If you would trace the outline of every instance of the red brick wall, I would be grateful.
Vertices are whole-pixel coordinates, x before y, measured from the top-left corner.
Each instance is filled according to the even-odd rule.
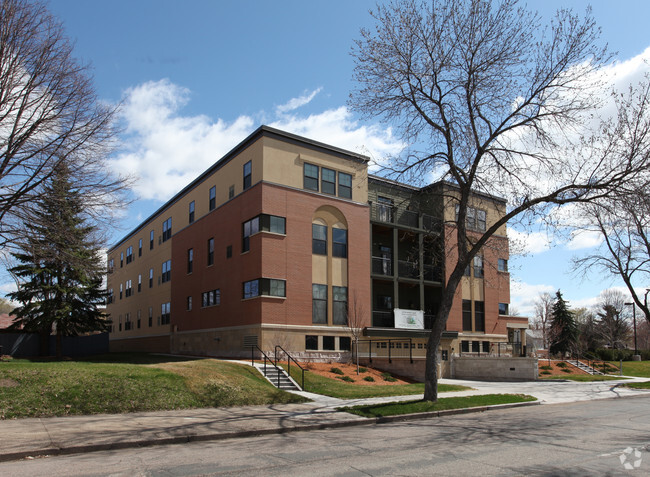
[[[370,247],[368,207],[302,191],[264,183],[259,184],[225,204],[174,236],[172,255],[172,323],[181,331],[242,325],[262,322],[301,325],[311,325],[312,303],[312,281],[311,222],[315,211],[324,204],[339,208],[348,222],[348,253],[349,295],[355,292],[360,300],[370,309]],[[259,233],[250,238],[250,252],[241,254],[242,223],[261,213],[286,217],[286,237],[268,233]],[[242,301],[242,282],[260,277],[286,279],[286,298],[257,298]],[[221,305],[201,309],[201,292],[221,289]],[[215,238],[215,264],[207,268],[207,242],[210,237]],[[194,270],[192,274],[186,274],[187,251],[194,247]],[[193,311],[185,311],[186,297],[193,296]],[[226,259],[226,248],[232,244],[232,258]]]

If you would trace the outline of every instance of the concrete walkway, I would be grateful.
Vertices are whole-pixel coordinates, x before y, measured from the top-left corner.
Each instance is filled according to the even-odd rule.
[[[378,421],[336,411],[341,406],[420,399],[421,395],[345,400],[301,392],[311,399],[312,403],[152,412],[112,415],[73,416],[56,418],[33,418],[2,421],[0,436],[0,461],[12,460],[32,456],[54,455],[206,440],[213,440],[337,427],[373,424]],[[619,386],[624,381],[613,381],[586,383],[545,381],[512,383],[501,383],[451,380],[442,379],[443,383],[468,385],[475,389],[471,391],[444,393],[440,397],[446,397],[496,393],[518,393],[534,395],[543,403],[554,403],[630,396],[642,394],[650,396],[650,392],[630,390]],[[430,415],[414,416],[421,419]],[[483,411],[487,408],[479,408],[474,411]],[[642,382],[646,379],[631,378]]]

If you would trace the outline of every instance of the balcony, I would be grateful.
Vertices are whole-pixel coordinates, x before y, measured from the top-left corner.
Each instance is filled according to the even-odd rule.
[[[391,276],[393,275],[392,259],[390,258],[376,257],[372,257],[372,273],[376,275]]]
[[[426,265],[426,263],[423,267],[424,275],[424,280],[438,282],[442,281],[442,270],[438,267],[434,265]]]
[[[398,262],[398,276],[401,278],[419,279],[420,275],[419,265],[415,262],[400,260]]]
[[[392,311],[372,311],[372,326],[375,327],[390,328],[394,328],[394,317]]]

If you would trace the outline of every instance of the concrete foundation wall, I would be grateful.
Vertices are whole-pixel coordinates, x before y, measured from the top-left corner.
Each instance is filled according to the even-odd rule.
[[[503,381],[514,381],[537,380],[538,376],[538,369],[537,358],[515,358],[481,357],[464,356],[453,358],[451,376],[457,379],[494,380]]]

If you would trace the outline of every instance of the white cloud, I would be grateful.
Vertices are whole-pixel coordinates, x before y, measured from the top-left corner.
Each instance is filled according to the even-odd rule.
[[[519,254],[536,254],[544,252],[550,249],[552,244],[551,239],[547,233],[543,231],[523,232],[511,228],[507,230],[510,243],[511,252]]]
[[[511,306],[515,308],[519,316],[526,316],[530,318],[534,318],[535,308],[535,302],[538,298],[540,293],[549,292],[547,293],[554,294],[557,290],[553,285],[543,284],[530,284],[516,281],[512,281],[510,289]]]
[[[299,97],[290,99],[287,103],[283,104],[276,107],[276,114],[282,114],[288,112],[293,111],[307,104],[312,101],[315,96],[323,89],[320,87],[310,93],[306,93]]]
[[[600,246],[603,241],[602,234],[595,231],[578,230],[571,233],[571,237],[569,241],[565,246],[570,250],[578,250],[596,247]]]
[[[253,117],[241,116],[231,123],[203,115],[193,116],[181,116],[178,111],[190,100],[190,91],[167,80],[143,83],[126,91],[121,115],[126,124],[126,132],[121,151],[112,161],[112,167],[136,178],[135,191],[143,199],[166,200],[190,182],[252,132],[256,126]],[[280,114],[268,125],[338,147],[378,158],[397,153],[403,148],[403,144],[393,136],[390,128],[383,129],[378,126],[361,126],[353,120],[349,111],[344,106],[315,114],[304,116],[293,114]],[[319,92],[320,88],[311,93],[291,100],[277,108],[284,112],[291,111],[309,102]]]

